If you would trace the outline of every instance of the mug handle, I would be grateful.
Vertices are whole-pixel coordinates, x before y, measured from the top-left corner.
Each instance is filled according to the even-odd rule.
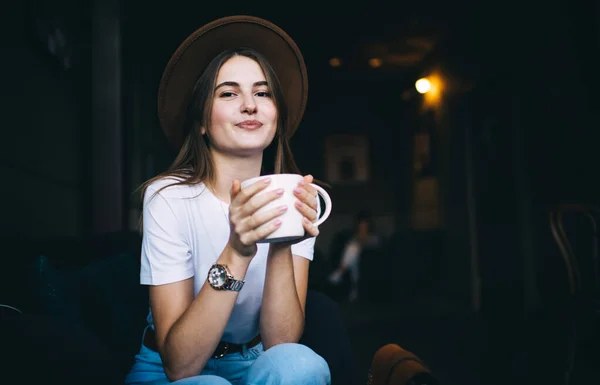
[[[321,224],[330,216],[332,208],[332,203],[331,199],[329,195],[322,187],[317,185],[313,183],[313,184],[310,185],[313,186],[318,192],[321,196],[325,202],[325,212],[317,220],[314,224],[315,226],[319,226]]]

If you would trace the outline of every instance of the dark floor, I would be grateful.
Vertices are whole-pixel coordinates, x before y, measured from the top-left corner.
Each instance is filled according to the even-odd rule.
[[[569,358],[566,344],[572,335],[569,323],[551,322],[542,318],[531,321],[517,321],[497,316],[485,321],[481,315],[475,315],[467,309],[458,310],[439,302],[406,308],[360,303],[340,304],[347,322],[348,330],[363,372],[367,372],[374,354],[382,346],[389,343],[395,343],[412,352],[424,361],[444,385],[471,385],[520,384],[571,385],[600,383],[600,348],[595,344],[580,344],[576,361],[571,375],[571,383],[566,381]],[[585,336],[579,335],[580,340],[585,340]]]

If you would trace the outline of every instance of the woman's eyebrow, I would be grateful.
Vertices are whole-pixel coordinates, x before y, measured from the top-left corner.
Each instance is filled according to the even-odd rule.
[[[216,86],[215,91],[222,87],[227,86],[229,86],[239,88],[240,86],[240,84],[236,82],[230,81],[225,81]],[[267,81],[258,81],[253,84],[253,87],[262,86],[266,86],[268,85]]]

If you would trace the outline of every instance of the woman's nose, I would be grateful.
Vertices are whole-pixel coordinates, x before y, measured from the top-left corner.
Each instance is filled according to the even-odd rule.
[[[256,104],[253,97],[251,96],[246,96],[248,97],[244,97],[243,102],[242,109],[244,113],[252,113],[256,112]]]

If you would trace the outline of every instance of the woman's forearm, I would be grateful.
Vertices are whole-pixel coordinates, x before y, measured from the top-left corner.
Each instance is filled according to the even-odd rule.
[[[162,356],[165,372],[172,381],[200,374],[221,339],[239,292],[224,290],[214,290],[206,281],[203,286],[189,307],[170,329],[166,337],[162,351]],[[236,255],[232,248],[226,247],[216,263],[226,264],[234,278],[240,280],[245,276],[250,259]]]
[[[263,344],[266,349],[281,343],[298,342],[302,334],[304,326],[304,314],[296,288],[292,253],[290,247],[277,248],[272,246],[267,261],[265,281],[260,318],[260,328]]]

